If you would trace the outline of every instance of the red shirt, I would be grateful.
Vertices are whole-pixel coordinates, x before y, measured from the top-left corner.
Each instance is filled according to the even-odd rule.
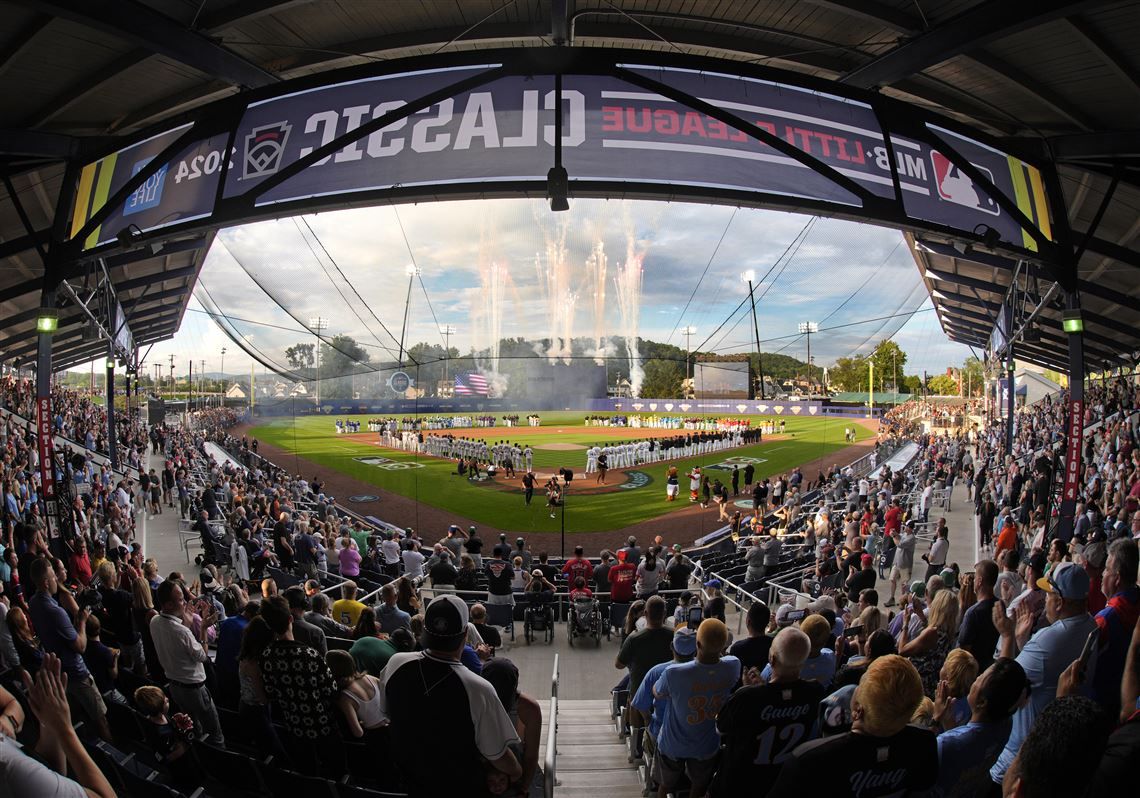
[[[567,561],[563,567],[562,572],[568,574],[570,586],[574,586],[578,577],[582,577],[588,585],[593,575],[593,566],[586,558],[574,558]]]
[[[611,567],[608,576],[610,584],[611,600],[617,603],[624,603],[633,601],[637,569],[635,565],[628,563],[622,563]]]
[[[884,517],[885,533],[889,534],[894,531],[899,530],[901,526],[901,508],[897,507],[891,507],[885,512]]]

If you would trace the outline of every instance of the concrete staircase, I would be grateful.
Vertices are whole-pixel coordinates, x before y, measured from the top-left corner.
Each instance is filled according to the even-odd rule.
[[[628,761],[628,747],[625,740],[619,738],[610,712],[611,702],[607,699],[597,700],[558,700],[557,754],[556,767],[557,785],[554,792],[556,798],[583,796],[594,798],[631,798],[642,795],[643,788],[636,767]],[[541,756],[545,759],[545,729]]]

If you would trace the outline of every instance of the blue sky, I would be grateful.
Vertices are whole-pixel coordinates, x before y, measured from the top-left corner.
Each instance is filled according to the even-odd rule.
[[[283,348],[308,338],[301,327],[314,315],[330,319],[327,334],[351,334],[378,359],[394,359],[408,293],[408,266],[416,265],[405,340],[442,343],[438,325],[455,326],[450,343],[462,351],[486,345],[494,337],[618,336],[634,328],[644,338],[686,345],[681,327],[694,326],[693,347],[727,354],[754,350],[750,315],[732,312],[748,295],[740,272],[754,269],[762,348],[805,358],[805,342],[796,332],[799,321],[817,321],[822,331],[811,338],[815,363],[826,366],[838,357],[869,351],[882,338],[892,336],[910,356],[908,373],[936,372],[961,363],[970,351],[948,341],[940,329],[913,260],[899,231],[781,212],[678,203],[576,199],[569,213],[552,214],[541,201],[509,200],[434,203],[360,209],[266,222],[221,231],[203,269],[197,294],[175,339],[156,345],[147,360],[165,362],[174,353],[176,374],[184,373],[187,359],[206,360],[206,371],[218,370],[225,345],[227,373],[248,373],[250,361],[203,312],[199,299],[216,304],[250,345],[283,362]],[[616,278],[626,262],[641,262],[641,296],[622,307]],[[603,284],[588,259],[599,250],[605,254],[606,278]],[[604,300],[594,301],[604,284]]]

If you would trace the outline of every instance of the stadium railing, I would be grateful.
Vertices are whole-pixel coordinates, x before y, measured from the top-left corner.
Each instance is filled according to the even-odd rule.
[[[544,783],[543,792],[544,798],[553,798],[555,788],[558,784],[556,772],[557,760],[558,693],[559,679],[559,656],[555,654],[552,674],[547,743],[547,748],[544,765]]]

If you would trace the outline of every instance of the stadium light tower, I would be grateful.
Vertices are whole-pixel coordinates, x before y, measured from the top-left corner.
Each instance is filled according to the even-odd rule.
[[[690,372],[691,346],[691,336],[697,332],[696,326],[688,325],[681,329],[681,333],[686,337],[686,357],[685,378],[688,379],[692,376]]]
[[[800,334],[806,335],[807,345],[807,360],[808,394],[808,401],[810,402],[812,398],[812,365],[810,343],[810,335],[819,331],[818,323],[814,322],[803,322],[798,325],[798,330]]]
[[[450,356],[449,340],[451,335],[456,333],[456,328],[452,325],[439,325],[439,332],[445,337],[444,378],[445,384],[448,379],[448,364]]]
[[[313,331],[318,340],[315,345],[316,351],[316,374],[315,397],[316,406],[320,408],[320,381],[321,331],[328,329],[328,320],[318,316],[309,318],[309,329]]]
[[[764,374],[763,370],[762,355],[760,348],[760,342],[753,284],[755,280],[755,271],[751,269],[741,272],[741,280],[747,284],[749,288],[749,296],[751,304],[752,321],[758,359],[758,366],[760,389],[760,399],[765,400],[765,395]]]

